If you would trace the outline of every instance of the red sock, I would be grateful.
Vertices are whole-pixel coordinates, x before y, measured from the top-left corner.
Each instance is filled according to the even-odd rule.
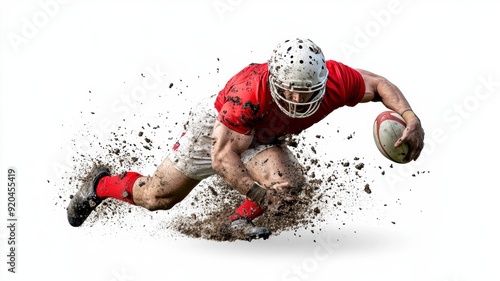
[[[134,205],[132,191],[134,183],[141,175],[135,172],[125,172],[121,174],[113,176],[106,176],[101,178],[97,186],[96,191],[97,196],[104,199],[110,197],[130,203]]]
[[[252,220],[257,217],[261,215],[264,211],[259,205],[247,198],[245,198],[244,202],[241,204],[229,218],[232,221],[237,220],[235,219],[246,218]]]

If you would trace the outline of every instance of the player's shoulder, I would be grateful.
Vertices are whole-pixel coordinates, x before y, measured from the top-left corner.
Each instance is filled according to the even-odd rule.
[[[267,63],[252,63],[243,68],[242,70],[233,77],[226,87],[227,96],[236,97],[245,107],[245,104],[253,104],[263,106],[270,103],[269,98],[267,82],[268,74],[268,68]]]
[[[268,75],[268,70],[267,63],[258,64],[252,63],[244,68],[236,75],[234,80],[231,86],[233,90],[238,90],[241,94],[245,94],[253,96],[261,96],[262,92],[266,87]]]
[[[224,90],[228,91],[232,90],[234,93],[237,89],[234,88],[246,88],[248,91],[248,85],[257,83],[266,79],[268,75],[267,70],[267,63],[261,64],[252,63],[244,67],[239,71],[235,74],[231,78],[227,83]]]
[[[266,76],[268,73],[268,68],[267,63],[251,63],[243,68],[238,74],[239,75],[244,76],[248,79],[249,78],[258,78]]]
[[[357,71],[357,70],[353,68],[342,62],[329,59],[331,60],[326,60],[325,64],[326,64],[327,69],[330,71],[335,71],[336,69],[347,70]]]
[[[329,69],[337,67],[342,64],[341,62],[334,60],[330,59],[325,61],[327,69]]]
[[[361,77],[361,73],[356,69],[348,65],[338,61],[332,60],[327,60],[326,63],[326,67],[329,72],[329,79],[337,80],[338,79],[342,79],[342,77]]]

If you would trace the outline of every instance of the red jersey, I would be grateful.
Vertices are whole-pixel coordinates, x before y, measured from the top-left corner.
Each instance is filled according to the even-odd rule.
[[[329,72],[327,80],[325,93],[318,110],[311,116],[304,118],[292,118],[281,111],[272,98],[268,82],[268,63],[258,64],[252,64],[246,67],[229,80],[223,90],[219,92],[215,102],[215,107],[219,113],[218,120],[230,129],[243,134],[254,135],[254,141],[261,144],[266,144],[275,142],[288,134],[298,134],[321,120],[337,108],[344,106],[353,106],[360,102],[365,93],[365,85],[361,73],[339,62],[328,60],[326,66]]]

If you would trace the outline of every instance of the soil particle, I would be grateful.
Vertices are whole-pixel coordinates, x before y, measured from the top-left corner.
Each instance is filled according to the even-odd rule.
[[[364,165],[364,163],[359,163],[355,165],[355,168],[359,170],[363,169]]]
[[[373,193],[372,192],[370,188],[369,184],[365,184],[364,189],[365,192],[369,194]]]

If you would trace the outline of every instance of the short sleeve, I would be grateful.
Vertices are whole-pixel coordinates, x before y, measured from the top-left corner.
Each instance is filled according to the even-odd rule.
[[[253,132],[250,120],[254,118],[250,109],[249,108],[245,108],[239,99],[233,100],[230,99],[223,103],[218,115],[218,120],[227,127],[232,130],[242,134],[249,135],[253,133]]]
[[[333,76],[335,79],[340,91],[344,105],[349,106],[354,106],[360,102],[364,96],[366,91],[365,86],[364,80],[360,72],[350,67],[339,62],[332,61],[328,61],[328,64],[330,64],[329,71],[334,71]]]

